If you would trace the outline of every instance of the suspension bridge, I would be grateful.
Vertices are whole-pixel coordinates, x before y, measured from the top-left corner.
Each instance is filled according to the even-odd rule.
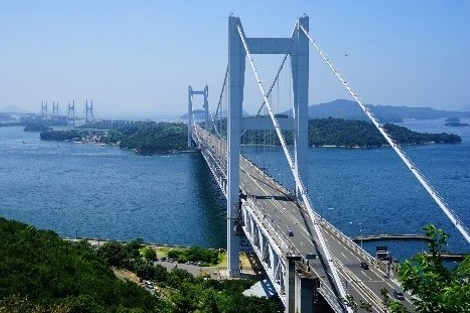
[[[188,146],[194,145],[198,147],[227,201],[227,275],[235,277],[239,275],[239,236],[242,232],[251,244],[272,284],[285,306],[286,312],[354,312],[345,302],[351,295],[356,303],[365,302],[369,303],[373,312],[387,312],[382,303],[381,289],[385,287],[390,293],[399,287],[391,269],[391,264],[378,261],[318,214],[312,205],[307,192],[308,170],[307,166],[308,136],[309,49],[312,45],[335,75],[415,177],[469,243],[470,234],[468,229],[392,137],[354,91],[309,33],[309,18],[304,15],[296,21],[291,37],[283,38],[252,38],[246,36],[241,21],[238,17],[230,16],[228,22],[228,62],[215,115],[209,108],[207,85],[201,92],[188,88]],[[295,182],[294,190],[288,190],[240,154],[241,137],[246,129],[274,131],[280,143]],[[293,100],[289,105],[292,110],[292,118],[277,118],[270,99],[271,93],[288,58],[290,58],[290,69]],[[257,115],[264,109],[269,118],[248,119],[243,117],[244,92],[246,59],[261,93],[262,103]],[[284,56],[269,90],[265,88],[253,58],[254,54],[275,54]],[[195,123],[192,117],[194,95],[202,95],[204,99],[205,120],[202,125]],[[221,105],[224,94],[227,99],[225,136],[215,121],[216,117],[222,118]],[[286,129],[293,132],[293,155],[287,145],[283,133]],[[410,299],[407,295],[404,304],[411,309]]]

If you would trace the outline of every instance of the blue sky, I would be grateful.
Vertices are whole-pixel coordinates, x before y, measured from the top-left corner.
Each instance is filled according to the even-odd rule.
[[[93,99],[99,117],[128,114],[146,116],[153,116],[184,113],[187,105],[187,85],[201,90],[206,82],[210,87],[210,106],[216,106],[227,61],[227,18],[231,13],[240,17],[248,37],[290,37],[295,20],[304,13],[310,17],[310,32],[366,103],[389,105],[429,106],[442,109],[457,110],[470,104],[470,2],[465,0],[435,1],[396,0],[392,1],[371,0],[343,1],[338,0],[294,1],[267,0],[253,1],[246,0],[232,1],[212,0],[190,1],[119,1],[72,1],[2,0],[0,6],[0,108],[12,105],[35,112],[40,111],[41,101],[59,101],[64,112],[67,101],[75,100],[79,112],[87,99]],[[340,98],[350,98],[311,46],[310,55],[310,104],[318,103]],[[278,66],[278,59],[263,56],[258,58],[267,87]],[[255,111],[260,98],[252,79],[247,79],[246,91],[251,104],[245,105],[248,111]]]

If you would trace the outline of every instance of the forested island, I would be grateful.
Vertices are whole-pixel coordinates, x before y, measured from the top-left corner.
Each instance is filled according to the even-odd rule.
[[[49,131],[41,132],[40,136],[41,140],[76,141],[90,141],[119,146],[120,148],[133,150],[137,153],[146,155],[150,154],[179,152],[187,150],[187,125],[182,123],[154,122],[137,122],[105,130],[97,130],[77,129],[66,131]],[[370,122],[329,118],[324,119],[311,119],[308,126],[309,136],[308,145],[314,147],[320,147],[331,146],[349,148],[361,148],[380,147],[388,144],[375,127]],[[384,126],[388,133],[400,144],[411,145],[438,143],[454,144],[463,142],[458,135],[444,133],[436,134],[419,133],[387,122]],[[274,131],[260,131],[248,130],[242,134],[241,142],[245,145],[279,145],[279,141]],[[292,145],[293,141],[291,131],[284,131],[287,144]]]
[[[41,123],[29,123],[28,125],[27,123],[24,129],[25,132],[43,132],[52,131],[52,128],[48,126]]]
[[[470,126],[470,124],[468,123],[462,123],[459,118],[455,117],[451,118],[446,119],[445,124],[445,126],[460,127],[465,127]]]
[[[172,153],[187,150],[187,125],[182,123],[154,122],[136,122],[131,124],[108,129],[110,130],[99,129],[89,130],[85,128],[69,130],[52,131],[40,132],[40,140],[70,141],[85,142],[95,142],[118,146],[123,149],[130,149],[141,155]]]
[[[381,147],[388,144],[381,134],[372,123],[365,121],[331,118],[313,119],[309,119],[308,130],[308,144],[312,147],[325,147],[362,148]],[[413,145],[437,143],[454,144],[461,143],[462,139],[457,135],[444,133],[438,134],[432,134],[415,132],[403,127],[398,126],[394,124],[388,123],[383,126],[391,136],[400,144],[409,145]],[[242,137],[242,144],[261,144],[280,145],[279,141],[274,131],[261,131],[247,130]],[[288,145],[292,145],[293,141],[292,132],[288,131],[283,131]]]

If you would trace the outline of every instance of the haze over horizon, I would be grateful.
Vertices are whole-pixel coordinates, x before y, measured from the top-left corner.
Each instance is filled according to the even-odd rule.
[[[227,62],[227,18],[231,13],[240,17],[247,37],[289,37],[296,19],[304,13],[310,17],[310,32],[352,86],[366,103],[386,105],[421,107],[449,110],[470,110],[470,90],[468,80],[470,65],[466,58],[470,53],[469,21],[470,17],[470,3],[463,0],[448,2],[432,0],[425,3],[400,0],[392,2],[350,1],[263,1],[251,2],[247,0],[230,3],[213,0],[204,0],[195,5],[190,1],[170,2],[144,0],[139,2],[123,1],[90,1],[69,2],[56,0],[40,2],[27,0],[23,1],[5,1],[0,3],[0,39],[2,43],[0,81],[0,109],[11,105],[33,112],[39,112],[43,101],[59,101],[62,113],[66,109],[67,101],[75,100],[78,111],[85,107],[85,100],[93,100],[97,113],[102,116],[151,115],[178,115],[186,112],[188,84],[197,90],[208,84],[210,105],[216,107]],[[342,98],[351,99],[311,45],[310,50],[310,105]],[[251,93],[255,103],[247,104],[246,110],[251,113],[259,106],[260,97],[247,66],[246,93]],[[260,69],[268,68],[262,78],[268,87],[277,68],[280,59],[268,58],[263,62],[260,55]]]

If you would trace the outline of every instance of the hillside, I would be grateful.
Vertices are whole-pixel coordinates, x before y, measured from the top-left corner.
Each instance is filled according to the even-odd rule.
[[[34,312],[30,309],[35,308],[35,312],[154,312],[160,307],[159,300],[151,295],[138,285],[118,280],[102,258],[85,242],[73,243],[64,241],[55,232],[40,230],[25,224],[0,218],[0,272],[4,273],[0,277],[0,312]]]
[[[138,239],[126,244],[115,242],[107,242],[95,251],[87,241],[74,242],[62,240],[55,232],[36,229],[35,227],[14,221],[10,221],[0,217],[0,288],[0,313],[135,313],[145,313],[216,312],[265,313],[278,312],[275,302],[262,298],[244,296],[242,292],[253,285],[254,281],[245,279],[235,280],[206,280],[201,277],[194,277],[184,269],[174,268],[170,271],[161,265],[149,261],[155,260],[156,252],[143,247]],[[151,291],[148,281],[145,288],[133,282],[116,278],[109,265],[125,268],[131,268],[140,279],[148,279],[153,281]],[[218,253],[214,250],[195,247],[177,254],[189,258],[203,258]],[[158,287],[154,288],[154,282]]]

